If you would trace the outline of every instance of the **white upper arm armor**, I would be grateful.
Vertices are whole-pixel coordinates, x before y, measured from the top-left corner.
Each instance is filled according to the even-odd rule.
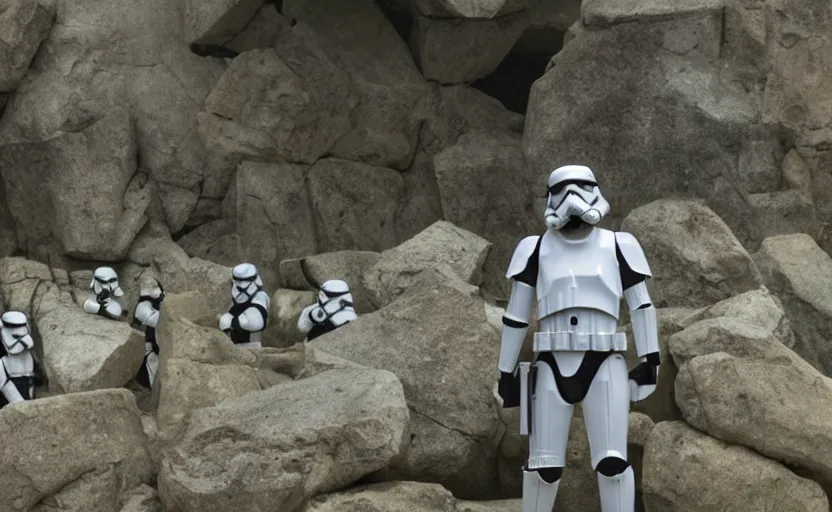
[[[87,298],[83,304],[83,309],[86,313],[91,314],[95,314],[99,312],[101,306],[97,302],[94,295],[93,297],[92,295]]]
[[[297,326],[299,331],[305,334],[309,332],[312,328],[314,326],[314,322],[309,318],[310,313],[317,305],[317,303],[313,303],[302,310],[299,316]]]
[[[506,272],[506,278],[510,279],[519,274],[526,268],[529,259],[533,254],[540,236],[529,236],[524,238],[517,244]]]
[[[269,311],[270,303],[270,299],[268,295],[265,291],[260,290],[256,293],[252,299],[252,303],[260,305],[264,307],[267,312]]]
[[[155,328],[157,326],[159,318],[159,314],[148,301],[141,301],[136,307],[134,318],[143,325]]]
[[[633,234],[625,232],[616,232],[615,237],[617,246],[622,256],[629,266],[631,270],[637,273],[648,277],[652,276],[650,268],[643,250],[640,244]]]

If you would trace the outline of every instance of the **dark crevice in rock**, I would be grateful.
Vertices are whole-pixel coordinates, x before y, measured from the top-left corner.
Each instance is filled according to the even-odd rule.
[[[309,285],[312,290],[319,290],[321,286],[312,276],[307,265],[306,257],[300,260],[299,265],[302,275]]]
[[[9,95],[5,93],[0,93],[0,119],[2,119],[4,112],[5,112],[8,101],[8,97]]]
[[[183,237],[196,229],[203,224],[189,225],[186,224],[183,228],[175,233],[171,233],[171,237],[174,242],[176,242]]]
[[[216,45],[198,44],[195,43],[190,45],[190,50],[197,55],[204,57],[212,57],[221,59],[230,58],[235,58],[238,54],[238,52]]]
[[[536,54],[523,54],[509,53],[491,74],[473,83],[472,86],[482,92],[499,100],[508,110],[525,115],[531,87],[534,82],[544,74],[552,55]]]
[[[263,5],[274,5],[277,11],[282,14],[283,8],[283,0],[266,0]]]
[[[412,14],[405,12],[395,11],[383,0],[376,0],[376,4],[403,40],[408,44],[412,27],[413,19]]]

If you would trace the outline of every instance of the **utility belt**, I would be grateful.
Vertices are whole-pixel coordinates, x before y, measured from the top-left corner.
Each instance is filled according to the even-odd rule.
[[[626,334],[622,332],[597,334],[591,333],[557,332],[536,332],[534,336],[533,349],[534,353],[561,351],[575,351],[624,352],[627,348],[627,341]]]

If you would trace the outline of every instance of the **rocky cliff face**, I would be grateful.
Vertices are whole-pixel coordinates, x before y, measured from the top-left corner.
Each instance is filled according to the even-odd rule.
[[[0,471],[2,512],[379,511],[516,511],[526,439],[518,436],[516,410],[501,410],[491,393],[499,349],[500,307],[509,294],[503,271],[519,238],[542,232],[542,204],[547,174],[558,165],[581,162],[594,168],[613,211],[605,226],[632,232],[642,241],[653,269],[651,292],[660,313],[664,364],[657,393],[631,413],[631,458],[638,471],[639,503],[650,512],[733,510],[829,511],[826,493],[832,481],[832,393],[827,375],[832,375],[832,232],[832,5],[823,0],[149,0],[0,0],[0,309],[27,312],[50,380],[40,399],[0,411]],[[80,310],[92,269],[105,261],[118,270],[131,312],[141,283],[158,278],[169,293],[158,332],[162,349],[158,384],[150,394],[131,383],[141,362],[143,338],[126,324],[90,317]],[[264,351],[232,347],[216,328],[216,315],[227,307],[230,267],[244,260],[257,264],[273,297]],[[331,277],[348,280],[360,319],[306,347],[294,325],[317,285]],[[558,507],[577,512],[600,511],[582,421],[576,418]]]

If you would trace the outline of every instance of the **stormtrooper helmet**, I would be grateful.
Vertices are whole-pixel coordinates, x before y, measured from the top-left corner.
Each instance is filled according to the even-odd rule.
[[[239,298],[244,299],[251,298],[262,286],[262,281],[255,265],[248,263],[242,263],[232,268],[232,295],[236,301]]]
[[[143,283],[140,289],[140,296],[160,301],[164,300],[166,295],[163,288],[161,284],[158,280],[154,280],[151,282]]]
[[[90,290],[97,294],[104,290],[108,290],[116,297],[120,297],[124,295],[119,283],[116,271],[110,267],[98,267],[94,272],[92,280],[90,284]]]
[[[29,332],[28,319],[24,313],[17,311],[6,311],[0,318],[0,339],[7,352],[12,355],[19,354],[34,347],[34,341]]]
[[[550,175],[547,186],[547,202],[544,214],[547,225],[555,229],[560,229],[574,219],[578,219],[590,225],[595,225],[610,212],[610,205],[602,196],[593,172],[590,168],[580,165],[568,165],[555,169]]]
[[[348,284],[342,280],[328,280],[321,285],[318,296],[318,302],[322,305],[333,299],[349,295],[346,300],[352,301]]]

